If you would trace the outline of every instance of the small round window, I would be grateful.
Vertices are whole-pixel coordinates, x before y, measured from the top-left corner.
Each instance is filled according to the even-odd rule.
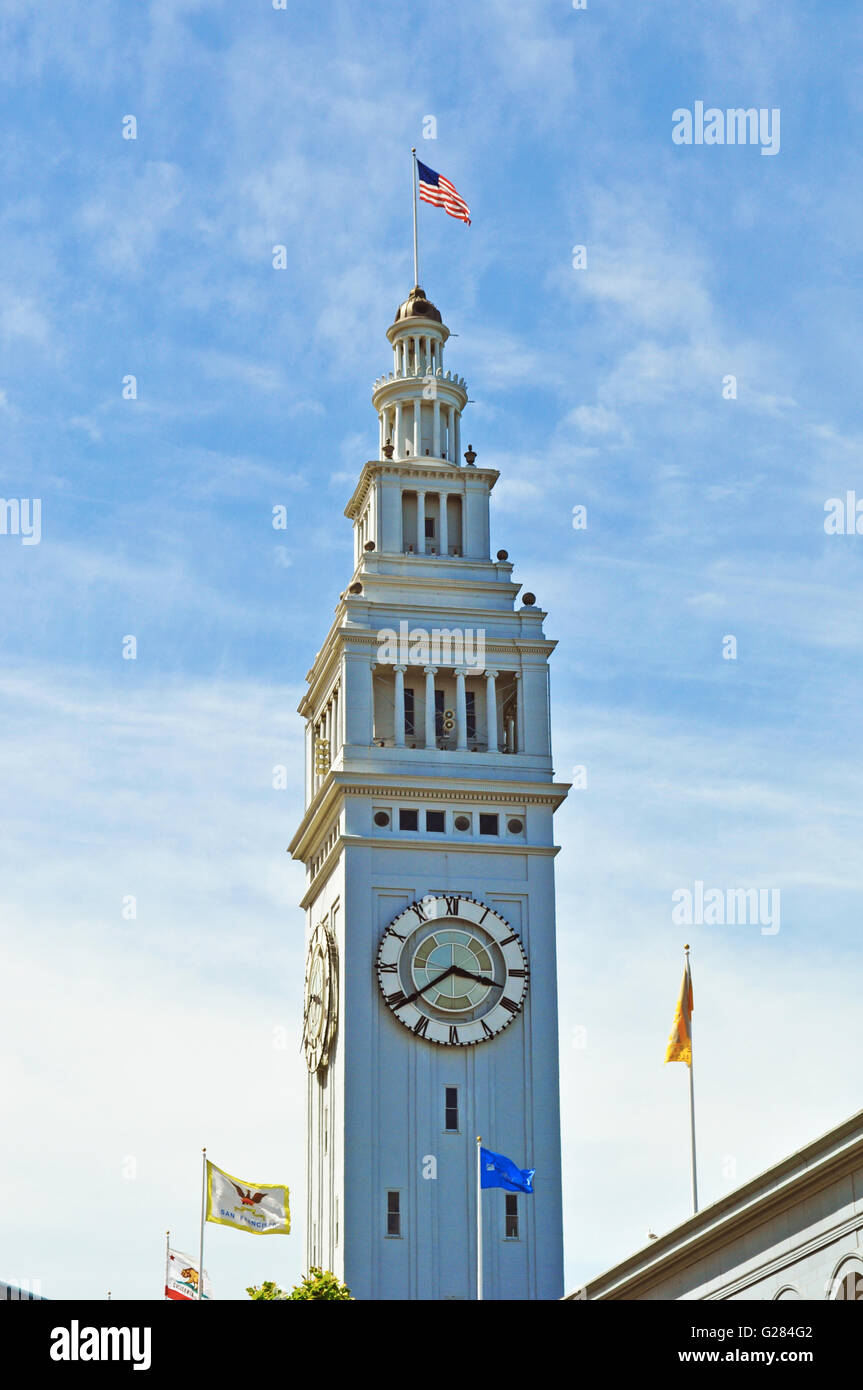
[[[390,816],[388,812],[384,811],[379,811],[374,814],[374,824],[380,827],[387,827],[390,823]]]
[[[462,831],[469,831],[471,824],[470,817],[463,815],[457,815],[454,820],[454,825],[457,830]]]
[[[518,834],[522,833],[524,826],[523,821],[518,818],[512,818],[508,820],[507,825],[508,831],[512,834]]]

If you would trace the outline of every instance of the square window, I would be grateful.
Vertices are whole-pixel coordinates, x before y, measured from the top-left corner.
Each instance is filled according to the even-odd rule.
[[[489,835],[498,835],[499,831],[498,827],[499,819],[498,814],[480,813],[479,820],[479,824],[480,834]]]
[[[396,1237],[401,1236],[400,1192],[391,1190],[387,1192],[387,1214],[386,1233],[388,1237]]]
[[[431,832],[445,832],[445,812],[436,810],[428,810],[426,813],[426,831]]]
[[[505,1238],[515,1240],[519,1239],[518,1197],[513,1194],[505,1194]]]
[[[399,813],[399,830],[418,831],[418,810],[414,809],[400,808]]]

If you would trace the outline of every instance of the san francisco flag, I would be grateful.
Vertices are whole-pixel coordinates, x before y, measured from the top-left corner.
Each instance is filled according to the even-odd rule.
[[[198,1300],[198,1262],[186,1254],[168,1248],[167,1255],[165,1298],[173,1300]],[[202,1300],[212,1299],[212,1285],[205,1269],[202,1296]]]
[[[206,1220],[252,1233],[269,1234],[288,1234],[290,1230],[289,1193],[286,1186],[247,1182],[226,1173],[207,1160],[207,1197]]]
[[[451,181],[417,160],[417,166],[419,178],[419,196],[421,201],[443,208],[449,215],[470,225],[470,211],[465,201],[458,193]]]
[[[674,1020],[665,1058],[665,1063],[680,1061],[685,1062],[691,1069],[692,1061],[691,1028],[691,1015],[694,1010],[692,982],[688,954],[680,994],[676,1008]]]

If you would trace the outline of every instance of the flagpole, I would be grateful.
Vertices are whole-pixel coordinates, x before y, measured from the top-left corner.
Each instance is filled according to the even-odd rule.
[[[477,1191],[477,1298],[480,1302],[483,1298],[482,1255],[483,1251],[482,1230],[481,1178],[481,1136],[477,1136],[476,1143],[477,1160],[476,1165]]]
[[[412,187],[413,209],[413,244],[414,266],[414,285],[419,287],[418,262],[417,203],[417,171],[416,148],[412,146]]]
[[[204,1232],[206,1213],[207,1169],[206,1146],[202,1150],[203,1165],[202,1174],[202,1196],[199,1253],[198,1287],[197,1294],[198,1301],[202,1299],[203,1285],[203,1270]]]
[[[692,1021],[690,1012],[689,1026],[690,1034],[690,1060],[689,1071],[690,1105],[691,1151],[691,1172],[693,1215],[698,1213],[695,1122],[694,1082],[694,1054]],[[687,981],[688,987],[691,991],[691,970],[689,958],[690,947],[686,943],[685,950]]]

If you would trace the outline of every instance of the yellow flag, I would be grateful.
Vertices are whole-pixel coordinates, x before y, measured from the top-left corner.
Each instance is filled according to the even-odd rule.
[[[215,1164],[207,1160],[207,1195],[206,1220],[252,1233],[290,1233],[289,1193],[285,1185],[247,1183],[217,1168]]]
[[[694,1010],[692,982],[688,956],[666,1054],[665,1062],[682,1061],[691,1067],[692,1061],[691,1038],[691,1015]]]

